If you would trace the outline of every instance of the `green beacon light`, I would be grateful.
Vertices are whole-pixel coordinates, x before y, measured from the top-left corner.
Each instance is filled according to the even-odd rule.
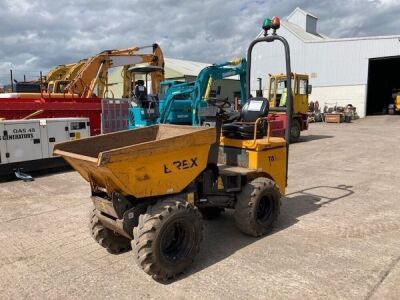
[[[268,32],[271,28],[273,30],[272,35],[276,35],[276,30],[280,28],[280,18],[278,17],[273,17],[272,20],[269,18],[264,19],[262,27],[264,31],[264,36],[268,36]]]
[[[264,19],[262,27],[265,32],[266,30],[266,32],[271,29],[272,21],[271,19],[267,18],[265,19]]]

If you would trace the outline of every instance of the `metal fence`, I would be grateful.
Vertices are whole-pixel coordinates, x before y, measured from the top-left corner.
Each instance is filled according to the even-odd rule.
[[[105,98],[107,99],[102,99],[102,104],[101,127],[101,132],[102,134],[124,130],[128,129],[129,114],[128,110],[130,106],[130,99],[109,99]]]

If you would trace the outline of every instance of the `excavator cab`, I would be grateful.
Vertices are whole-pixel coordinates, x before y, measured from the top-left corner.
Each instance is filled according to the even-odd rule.
[[[53,81],[49,81],[47,88],[47,92],[52,93],[63,93],[68,85],[71,81],[72,80],[55,80]]]
[[[137,80],[136,83],[133,95],[132,95],[133,97],[139,105],[139,106],[143,107],[145,103],[147,100],[148,95],[147,92],[147,86],[145,86],[145,84],[143,80]]]
[[[149,83],[148,80],[148,76],[150,73],[162,71],[163,69],[162,67],[150,65],[145,66],[136,66],[129,68],[129,72],[131,73],[131,77],[134,78],[134,75],[144,75],[146,79],[140,79],[135,81],[135,86],[131,88],[131,97],[132,101],[131,104],[132,108],[129,109],[129,123],[131,128],[131,124],[135,124],[139,123],[143,126],[148,126],[153,124],[157,119],[159,115],[159,111],[158,107],[159,103],[157,94],[148,94],[148,87]]]

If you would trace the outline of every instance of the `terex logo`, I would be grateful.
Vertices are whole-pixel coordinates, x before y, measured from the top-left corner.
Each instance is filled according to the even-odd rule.
[[[180,171],[191,168],[198,167],[198,158],[196,157],[192,157],[194,158],[180,160],[174,161],[169,164],[164,164],[164,172],[165,174],[174,172],[175,171]]]

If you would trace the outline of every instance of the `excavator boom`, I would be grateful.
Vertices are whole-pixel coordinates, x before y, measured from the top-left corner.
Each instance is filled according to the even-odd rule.
[[[64,79],[65,75],[66,74],[73,68],[74,68],[76,64],[74,63],[70,64],[67,64],[59,65],[55,67],[49,71],[46,77],[46,82],[50,82],[51,81]]]
[[[65,89],[66,92],[73,94],[77,94],[83,98],[88,98],[96,94],[95,89],[97,85],[102,94],[104,90],[104,86],[107,86],[107,71],[111,68],[123,66],[125,71],[123,75],[124,79],[124,96],[127,96],[129,90],[131,78],[127,71],[129,67],[133,65],[145,63],[156,66],[164,67],[164,61],[163,54],[160,47],[156,44],[151,46],[139,47],[134,47],[123,49],[112,50],[104,51],[88,59],[77,75]],[[154,94],[158,94],[160,83],[164,78],[164,74],[161,70],[160,72],[154,72],[151,76],[152,90]],[[142,49],[152,47],[152,53],[142,53]],[[102,97],[103,95],[98,94],[97,96]]]
[[[164,107],[163,111],[161,112],[160,123],[164,123],[168,120],[170,113],[174,106],[175,100],[177,96],[190,94],[190,111],[192,111],[192,125],[199,125],[200,123],[198,111],[202,101],[207,101],[211,90],[212,82],[216,80],[220,80],[232,76],[239,75],[241,87],[241,101],[245,101],[246,91],[245,79],[247,62],[246,59],[236,59],[220,64],[209,66],[201,70],[194,83],[195,84],[184,83],[173,85],[169,88],[165,96],[163,105]],[[241,103],[243,106],[244,102]]]
[[[63,80],[72,80],[78,74],[81,69],[85,64],[87,60],[88,59],[83,59],[74,64],[74,66],[69,69],[65,74],[64,78],[61,79]]]

